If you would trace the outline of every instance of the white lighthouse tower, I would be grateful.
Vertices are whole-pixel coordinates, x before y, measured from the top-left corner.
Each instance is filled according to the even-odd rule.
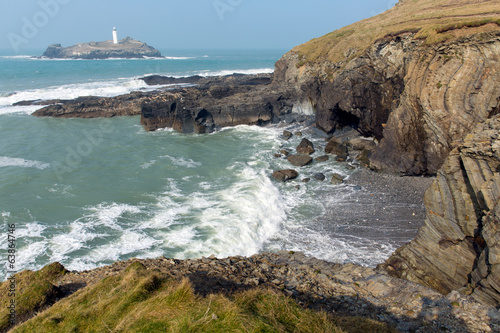
[[[118,39],[116,27],[114,27],[113,30],[113,42],[114,44],[118,44]]]

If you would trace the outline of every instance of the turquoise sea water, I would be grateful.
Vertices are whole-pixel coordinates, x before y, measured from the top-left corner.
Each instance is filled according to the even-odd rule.
[[[162,52],[170,58],[141,60],[43,60],[22,56],[0,56],[0,249],[7,251],[7,225],[15,224],[17,241],[16,270],[37,269],[57,260],[71,270],[83,270],[133,257],[152,258],[162,256],[180,258],[208,256],[251,255],[261,251],[298,250],[331,261],[348,261],[373,265],[384,259],[395,248],[391,244],[370,240],[344,241],[324,232],[315,220],[326,211],[316,195],[322,191],[347,196],[352,188],[314,181],[297,187],[297,183],[280,184],[270,178],[271,171],[291,167],[286,160],[272,156],[283,147],[293,148],[301,141],[297,136],[287,143],[279,137],[283,129],[279,125],[264,127],[238,126],[207,135],[180,134],[170,130],[147,132],[139,125],[139,117],[121,117],[109,119],[63,119],[35,118],[30,115],[37,107],[13,107],[13,103],[23,100],[70,98],[87,95],[112,96],[140,89],[152,89],[136,78],[148,74],[157,74],[177,76],[270,72],[284,50],[271,51],[192,51]],[[351,172],[346,167],[331,160],[325,164],[305,167],[301,172],[305,178],[317,172],[338,173],[348,177]],[[314,141],[318,146],[325,145],[321,133],[315,133]],[[4,279],[6,270],[1,270],[0,279]],[[312,157],[321,155],[320,150]]]

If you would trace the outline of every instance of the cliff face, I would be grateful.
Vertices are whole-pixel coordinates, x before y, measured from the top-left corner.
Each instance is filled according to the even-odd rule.
[[[62,47],[61,44],[54,44],[49,46],[42,56],[43,57],[61,59],[96,59],[119,58],[133,58],[156,57],[161,57],[161,53],[153,47],[128,37],[114,45],[112,41],[83,43],[68,47]]]
[[[473,127],[499,112],[500,96],[500,35],[497,24],[484,25],[482,32],[471,30],[467,33],[457,33],[457,37],[442,43],[428,45],[413,32],[404,32],[379,39],[360,55],[349,60],[349,50],[345,52],[346,60],[335,63],[326,60],[303,64],[304,55],[298,50],[292,50],[276,63],[275,82],[282,82],[296,88],[298,102],[309,103],[316,113],[317,125],[329,134],[344,126],[354,127],[367,136],[374,136],[380,143],[371,156],[371,167],[408,175],[435,174],[449,153]]]
[[[500,116],[496,116],[480,125],[472,134],[467,135],[463,143],[451,152],[439,172],[436,180],[427,191],[424,198],[427,214],[427,218],[416,239],[399,249],[383,266],[392,275],[423,284],[446,294],[452,290],[460,289],[473,295],[478,300],[494,305],[500,303],[500,168]]]

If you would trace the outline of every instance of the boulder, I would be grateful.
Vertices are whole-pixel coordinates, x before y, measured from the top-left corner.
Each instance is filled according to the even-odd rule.
[[[472,134],[468,135],[460,146],[452,151],[439,171],[436,179],[425,194],[424,201],[427,212],[425,223],[414,240],[396,251],[382,266],[393,276],[404,278],[433,288],[446,295],[453,290],[465,291],[482,302],[497,306],[500,304],[500,191],[500,116],[496,116],[478,127]]]
[[[345,161],[346,160],[348,156],[348,152],[347,145],[339,139],[334,137],[333,136],[328,143],[325,148],[325,153],[330,154],[336,155],[336,159]]]
[[[324,181],[326,177],[323,173],[317,173],[313,176],[316,180],[320,181]]]
[[[344,181],[344,177],[336,173],[332,174],[331,183],[335,185],[339,185],[343,183]]]
[[[286,150],[287,149],[284,149],[280,150],[280,153],[286,157],[290,155],[290,151]]]
[[[287,157],[287,159],[292,165],[300,167],[307,165],[311,163],[313,159],[310,156],[306,155],[291,155]]]
[[[315,152],[314,146],[312,142],[305,138],[303,138],[301,142],[297,147],[296,150],[298,154],[310,155],[311,154]]]
[[[291,169],[287,169],[285,170],[281,170],[273,172],[272,176],[276,179],[282,182],[287,182],[285,181],[291,180],[297,178],[299,174],[298,173],[297,171]]]
[[[373,140],[373,139],[358,137],[359,138],[354,138],[348,141],[347,144],[348,148],[355,150],[361,151],[364,150],[371,150],[377,147],[377,145]]]
[[[329,160],[329,156],[325,155],[317,157],[314,160],[317,162],[325,162]]]
[[[289,140],[293,135],[290,131],[284,130],[282,135],[285,140]]]

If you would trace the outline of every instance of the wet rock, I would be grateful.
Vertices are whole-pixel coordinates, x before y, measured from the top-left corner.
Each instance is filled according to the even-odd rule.
[[[371,138],[367,138],[357,137],[359,138],[354,138],[348,141],[347,146],[351,149],[360,151],[365,149],[367,150],[371,150],[377,147],[376,143]]]
[[[325,162],[329,160],[329,156],[325,155],[324,156],[320,156],[315,158],[314,161],[317,162]]]
[[[346,144],[339,139],[334,137],[328,142],[328,143],[325,148],[325,153],[330,154],[336,155],[336,160],[340,161],[344,161],[347,160],[348,154],[348,149]]]
[[[332,184],[337,185],[342,184],[344,181],[344,177],[336,173],[332,175],[331,182]]]
[[[280,150],[280,153],[286,157],[290,155],[290,151],[283,149],[284,150]]]
[[[323,173],[318,173],[314,174],[313,178],[314,176],[314,180],[315,179],[319,181],[324,181],[326,177]]]
[[[291,169],[287,169],[285,170],[281,170],[273,172],[272,176],[276,179],[283,182],[297,178],[299,174],[298,173],[297,171]]]
[[[298,154],[310,155],[311,154],[315,152],[314,146],[312,142],[305,138],[303,138],[301,142],[297,147],[296,150]]]
[[[301,167],[309,164],[313,161],[312,157],[311,157],[307,155],[291,155],[287,157],[287,159],[292,165]]]
[[[310,182],[311,179],[309,178],[306,178],[302,179],[303,184],[304,183],[306,183]]]
[[[285,140],[289,140],[293,135],[290,131],[284,130],[282,135]]]

